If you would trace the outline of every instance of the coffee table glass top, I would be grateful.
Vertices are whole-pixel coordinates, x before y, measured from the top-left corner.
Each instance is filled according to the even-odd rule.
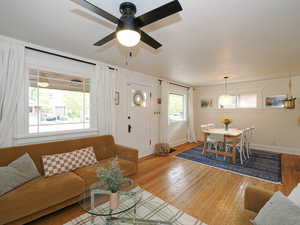
[[[88,213],[93,215],[100,216],[110,216],[119,214],[127,211],[133,208],[138,204],[142,197],[142,189],[137,186],[133,180],[129,179],[124,185],[120,192],[120,203],[118,208],[114,210],[110,209],[110,193],[104,183],[99,181],[100,182],[95,183],[90,186],[81,194],[79,204],[82,209]]]

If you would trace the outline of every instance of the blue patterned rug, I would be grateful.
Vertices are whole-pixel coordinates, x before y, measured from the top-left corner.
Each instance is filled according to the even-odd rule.
[[[243,165],[240,162],[240,158],[238,154],[236,164],[230,163],[230,157],[226,157],[212,153],[210,153],[206,156],[202,155],[203,146],[198,146],[198,147],[191,149],[177,155],[178,157],[190,160],[214,167],[230,171],[237,173],[259,178],[262,179],[278,183],[282,182],[281,181],[281,154],[272,153],[263,151],[253,150],[251,156]]]

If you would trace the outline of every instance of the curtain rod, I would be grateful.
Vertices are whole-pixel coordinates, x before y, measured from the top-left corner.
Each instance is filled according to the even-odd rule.
[[[188,89],[191,88],[183,85],[182,85],[171,82],[167,82],[170,84],[174,85]],[[158,79],[161,84],[162,80],[160,79]]]
[[[31,50],[40,52],[56,56],[72,60],[79,62],[88,64],[96,66],[95,65],[97,64],[86,61],[70,57],[54,53],[38,49],[26,46],[25,47],[25,48]]]

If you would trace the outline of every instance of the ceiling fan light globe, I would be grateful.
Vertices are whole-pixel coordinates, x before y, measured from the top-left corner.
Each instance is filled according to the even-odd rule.
[[[121,45],[128,47],[132,47],[137,45],[140,41],[141,37],[140,33],[134,30],[125,29],[123,30],[119,30],[117,33],[117,39]]]

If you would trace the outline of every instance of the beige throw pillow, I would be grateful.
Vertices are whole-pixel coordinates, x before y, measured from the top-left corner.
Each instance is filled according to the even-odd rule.
[[[250,222],[255,225],[300,225],[300,208],[280,192],[276,192],[272,197],[263,207],[253,221]]]
[[[299,208],[300,206],[300,182],[292,191],[289,195],[288,198],[292,201],[297,205],[298,205]]]
[[[9,164],[9,165],[4,167],[0,167],[0,196],[31,180],[37,177],[41,176],[35,165],[33,161],[28,153],[25,153],[25,154]]]

